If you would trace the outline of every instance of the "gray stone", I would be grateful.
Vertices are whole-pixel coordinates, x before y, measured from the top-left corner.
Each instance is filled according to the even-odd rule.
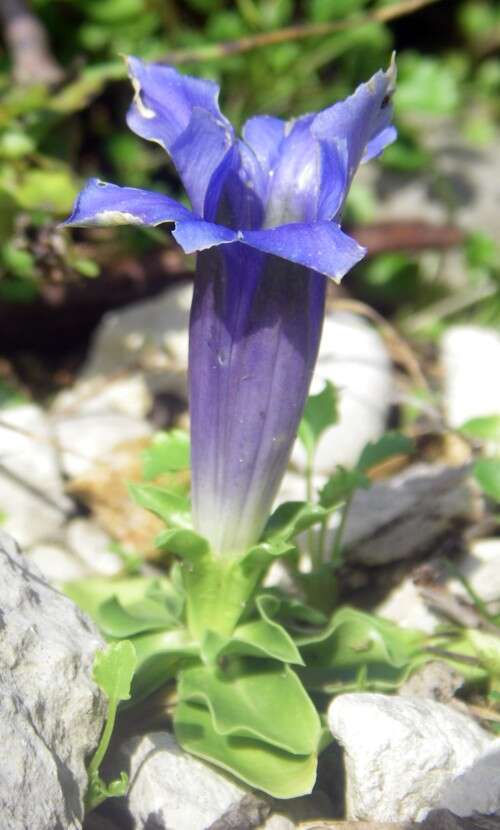
[[[377,483],[368,490],[358,491],[353,500],[344,535],[344,543],[349,562],[375,566],[430,553],[458,525],[477,520],[480,514],[482,504],[476,488],[470,478],[470,468],[466,466],[452,468],[421,463],[412,466],[403,472],[384,482]]]
[[[87,784],[85,762],[96,746],[104,721],[105,701],[90,677],[94,654],[103,644],[94,627],[72,602],[47,584],[36,567],[21,553],[12,539],[0,532],[0,724],[0,812],[2,828],[10,830],[80,830],[83,816],[83,799]]]
[[[496,738],[481,756],[477,758],[472,765],[450,783],[444,790],[441,797],[439,806],[447,808],[457,815],[462,816],[469,816],[475,813],[487,814],[500,813],[500,739]]]
[[[166,732],[157,732],[130,739],[122,746],[113,761],[112,775],[118,774],[123,768],[129,772],[130,788],[125,802],[123,822],[135,830],[141,830],[149,826],[162,830],[205,830],[226,815],[239,809],[243,800],[249,796],[249,790],[221,772],[186,753],[179,747],[173,736]],[[262,820],[270,813],[269,808],[264,804],[266,808],[261,817]]]
[[[486,538],[470,541],[468,550],[456,559],[454,564],[476,593],[484,602],[488,603],[492,613],[500,611],[500,538]],[[418,628],[431,634],[442,620],[438,613],[429,607],[411,576],[407,576],[376,608],[376,613],[407,628]],[[450,577],[442,584],[446,590],[465,599],[470,599],[462,582],[455,578]]]
[[[49,422],[41,408],[31,404],[27,404],[2,410],[0,428],[0,512],[3,516],[2,528],[15,537],[21,546],[30,545],[49,539],[58,532],[71,508],[71,502],[65,497],[58,457]]]
[[[457,226],[473,232],[480,229],[496,239],[498,232],[498,213],[500,206],[500,164],[498,152],[498,133],[488,145],[480,147],[465,139],[458,123],[450,119],[434,117],[425,121],[419,119],[420,139],[433,156],[433,164],[413,174],[399,173],[377,165],[363,165],[357,176],[357,182],[377,189],[377,221],[424,219],[431,222],[444,223],[449,222],[450,200],[454,207],[453,213]]]
[[[467,716],[445,705],[432,700],[364,693],[342,695],[333,700],[328,711],[328,721],[331,732],[344,748],[346,773],[346,810],[348,819],[387,822],[422,820],[433,807],[442,806],[442,801],[452,782],[472,765],[491,744],[491,737]]]
[[[305,820],[329,816],[333,813],[331,801],[322,791],[315,791],[309,796],[281,801],[254,791],[222,771],[184,752],[178,745],[172,735],[166,732],[157,732],[127,740],[109,761],[105,775],[111,778],[119,775],[123,769],[128,773],[131,784],[126,798],[110,802],[106,815],[119,826],[125,826],[131,830],[141,830],[150,826],[156,830],[292,830]]]

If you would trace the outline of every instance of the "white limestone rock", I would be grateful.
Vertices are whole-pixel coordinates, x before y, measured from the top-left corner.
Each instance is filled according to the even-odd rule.
[[[46,580],[53,585],[61,584],[65,582],[84,578],[91,575],[93,571],[80,560],[61,542],[38,543],[27,551],[27,557],[41,572]]]
[[[340,392],[339,423],[325,431],[320,439],[316,453],[315,470],[318,474],[331,474],[337,465],[354,466],[366,442],[377,439],[385,430],[388,413],[395,396],[391,359],[383,339],[373,327],[359,316],[344,312],[336,312],[326,315],[318,359],[314,374],[311,392],[316,393],[321,390],[326,380],[333,382]],[[302,446],[297,441],[292,454],[292,463],[297,469],[304,470],[306,457]]]
[[[458,427],[471,418],[500,414],[500,385],[497,381],[500,358],[500,333],[496,330],[473,325],[458,325],[447,328],[441,342],[441,360],[444,372],[444,400],[448,423],[453,427]]]
[[[465,715],[443,704],[427,699],[364,693],[349,693],[335,698],[328,709],[328,721],[331,732],[344,749],[346,774],[346,811],[348,819],[387,822],[396,822],[422,820],[432,808],[440,806],[453,781],[463,774],[491,744],[491,737]]]
[[[0,513],[3,519],[2,528],[16,539],[23,546],[29,545],[46,540],[58,532],[71,508],[71,503],[64,495],[62,477],[53,435],[47,418],[41,408],[31,403],[2,410],[0,429]]]
[[[116,447],[123,443],[129,442],[150,436],[154,430],[145,420],[134,418],[118,412],[109,411],[97,413],[78,413],[70,416],[54,417],[54,429],[61,451],[61,462],[66,475],[73,478],[86,474],[97,464],[109,465],[109,459]]]
[[[36,567],[21,553],[12,538],[0,532],[0,747],[0,808],[1,826],[11,830],[80,830],[83,818],[83,799],[87,785],[85,762],[96,747],[104,722],[105,700],[91,678],[92,665],[95,653],[103,644],[94,627],[72,602],[47,584]]]
[[[123,563],[119,556],[110,550],[111,540],[110,536],[91,519],[81,518],[75,518],[68,523],[66,530],[66,540],[68,547],[78,561],[92,573],[107,576],[113,576],[119,573],[123,568]]]
[[[104,316],[93,339],[88,359],[84,368],[84,376],[89,377],[110,375],[119,371],[139,369],[144,372],[149,388],[155,392],[169,392],[186,395],[189,313],[192,294],[192,283],[171,286],[162,293],[152,298],[109,313]]]
[[[142,373],[129,373],[124,375],[116,371],[108,376],[97,376],[78,380],[74,386],[59,393],[53,402],[51,409],[52,413],[61,417],[79,414],[92,414],[112,412],[128,416],[135,419],[142,419],[146,417],[152,406],[152,399]]]

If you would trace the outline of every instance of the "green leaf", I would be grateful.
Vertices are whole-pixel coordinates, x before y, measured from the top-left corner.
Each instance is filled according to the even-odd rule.
[[[282,662],[303,665],[303,660],[294,642],[283,626],[276,622],[271,616],[279,609],[281,602],[272,595],[260,595],[256,600],[256,606],[261,618],[250,622],[243,623],[237,627],[229,642],[219,652],[220,656],[243,655],[261,657],[269,657]]]
[[[487,458],[478,460],[474,465],[473,472],[476,480],[485,494],[495,501],[500,502],[500,457],[496,458]]]
[[[316,751],[320,734],[320,722],[317,712],[298,677],[288,666],[255,659],[232,659],[224,670],[216,666],[203,666],[188,668],[181,673],[178,688],[179,700],[204,704],[211,713],[214,730],[221,735],[232,735],[259,740],[291,753],[307,755]]]
[[[402,114],[428,113],[443,116],[454,112],[458,107],[461,97],[461,88],[458,76],[453,67],[447,64],[441,59],[407,51],[398,62],[398,83],[395,98],[395,109]]]
[[[269,519],[263,533],[263,539],[269,542],[274,542],[279,540],[288,541],[306,529],[323,521],[328,514],[320,505],[316,505],[305,502],[295,501],[297,502],[286,502],[278,506]]]
[[[35,257],[27,250],[21,249],[10,243],[6,243],[1,250],[1,257],[2,263],[8,273],[21,278],[25,278],[29,279],[35,277],[36,268]]]
[[[165,578],[157,578],[133,576],[122,579],[112,579],[104,577],[91,577],[66,583],[62,587],[63,592],[78,605],[81,609],[98,622],[100,605],[115,596],[123,606],[142,600],[149,593],[158,590],[167,593],[171,590],[169,580]]]
[[[199,657],[200,651],[199,643],[195,642],[185,628],[174,629],[142,634],[135,636],[133,641],[137,656],[137,665],[132,684],[132,698],[134,703],[147,697],[172,680],[183,666],[189,665]]]
[[[100,778],[99,769],[111,740],[119,702],[129,700],[131,684],[137,662],[136,650],[130,641],[125,640],[118,643],[112,643],[103,650],[96,653],[93,665],[93,677],[95,681],[108,697],[108,711],[105,726],[97,749],[88,766],[88,788],[85,798],[85,803],[87,810],[91,810],[109,796],[123,795],[126,791],[128,784],[128,778],[124,772],[119,778],[108,785]]]
[[[308,605],[298,598],[287,596],[282,594],[276,589],[266,589],[266,596],[273,590],[273,595],[279,602],[279,609],[277,615],[281,621],[289,624],[306,623],[307,625],[318,626],[326,624],[327,618],[325,614],[317,609]]]
[[[319,394],[310,396],[307,401],[302,420],[299,426],[298,436],[306,450],[309,457],[312,457],[318,442],[323,432],[329,427],[338,422],[338,395],[335,387],[330,381],[326,381],[324,389]]]
[[[46,211],[61,216],[70,211],[78,191],[77,181],[70,170],[63,166],[54,167],[50,166],[45,169],[28,169],[13,188],[11,192],[20,206],[25,209]]]
[[[98,611],[98,623],[105,636],[122,639],[131,637],[137,634],[148,631],[176,627],[180,621],[174,617],[165,606],[154,600],[145,597],[140,601],[125,608],[115,596],[100,605]]]
[[[306,663],[306,668],[297,670],[307,688],[330,694],[335,692],[365,689],[387,691],[396,688],[409,674],[413,669],[430,659],[432,655],[425,651],[428,636],[421,632],[402,628],[384,619],[345,606],[335,612],[329,625],[321,633],[298,638],[297,643]]]
[[[21,405],[28,403],[28,398],[22,393],[0,378],[0,410]]]
[[[106,694],[110,701],[115,702],[129,699],[132,679],[137,662],[136,651],[132,643],[127,640],[110,644],[102,651],[97,652],[93,666],[93,679]]]
[[[209,555],[201,556],[194,566],[186,565],[183,569],[183,578],[186,590],[188,624],[193,636],[201,641],[207,630],[212,630],[226,637],[231,636],[251,597],[265,569],[276,555],[294,549],[285,543],[274,546],[264,543],[254,547],[240,560],[219,557],[217,559]]]
[[[214,764],[231,773],[249,785],[278,798],[284,799],[297,797],[311,792],[316,778],[317,757],[315,752],[308,755],[296,755],[284,752],[262,741],[230,735],[220,735],[214,730],[211,715],[206,707],[182,700],[177,707],[174,718],[175,735],[179,743],[185,750]]]
[[[342,504],[353,495],[356,490],[362,488],[367,489],[370,485],[370,480],[361,472],[357,469],[347,470],[339,465],[336,470],[324,485],[319,494],[319,500],[322,507],[328,510],[334,509]]]
[[[99,94],[109,81],[124,79],[127,73],[125,64],[122,60],[116,62],[90,66],[84,68],[73,82],[66,85],[57,93],[51,96],[50,103],[50,110],[61,113],[70,113],[85,108],[91,99]]]
[[[465,422],[460,428],[461,433],[470,438],[485,442],[490,442],[500,444],[500,415],[492,415],[473,418]]]
[[[173,429],[167,432],[156,433],[150,446],[143,453],[143,474],[147,480],[153,479],[164,473],[189,469],[190,463],[190,444],[188,434],[179,429]]]
[[[387,432],[376,441],[368,443],[363,450],[356,466],[359,471],[365,472],[395,456],[413,453],[414,445],[412,440],[403,434],[396,432]]]
[[[131,496],[136,503],[153,513],[172,527],[191,529],[191,512],[189,500],[184,496],[151,484],[129,484],[128,488]]]
[[[161,532],[156,538],[155,543],[158,548],[163,548],[176,555],[187,560],[195,561],[209,553],[209,545],[206,539],[190,529],[174,529]]]

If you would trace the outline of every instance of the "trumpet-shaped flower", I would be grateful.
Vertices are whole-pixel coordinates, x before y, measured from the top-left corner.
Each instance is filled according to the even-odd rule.
[[[396,70],[379,71],[350,97],[318,113],[305,115],[287,122],[265,114],[248,119],[239,139],[218,106],[218,87],[213,82],[187,77],[168,66],[147,64],[130,57],[129,68],[136,95],[128,115],[128,125],[137,135],[160,144],[170,155],[190,199],[191,210],[163,194],[91,180],[79,196],[67,225],[123,224],[155,225],[174,223],[173,235],[186,253],[199,252],[190,323],[189,372],[192,458],[193,519],[195,529],[207,538],[215,555],[239,555],[258,540],[285,470],[302,413],[318,351],[324,312],[326,276],[338,280],[364,256],[364,250],[340,228],[341,211],[353,176],[359,164],[379,154],[395,138],[391,102]]]

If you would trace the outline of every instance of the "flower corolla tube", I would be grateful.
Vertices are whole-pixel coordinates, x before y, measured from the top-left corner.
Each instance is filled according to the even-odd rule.
[[[67,224],[77,226],[127,224],[154,226],[173,222],[173,235],[186,254],[198,252],[190,325],[189,362],[193,528],[207,539],[215,556],[239,556],[258,541],[285,471],[305,403],[319,347],[324,311],[327,276],[338,281],[364,256],[365,250],[340,229],[340,217],[353,175],[360,164],[380,154],[395,137],[391,101],[395,79],[394,61],[386,72],[379,71],[349,97],[317,113],[286,121],[267,115],[258,115],[245,122],[240,139],[219,109],[216,83],[182,75],[172,67],[127,59],[135,96],[127,117],[128,126],[142,138],[159,143],[171,157],[191,202],[191,209],[160,193],[90,180],[79,196]]]

